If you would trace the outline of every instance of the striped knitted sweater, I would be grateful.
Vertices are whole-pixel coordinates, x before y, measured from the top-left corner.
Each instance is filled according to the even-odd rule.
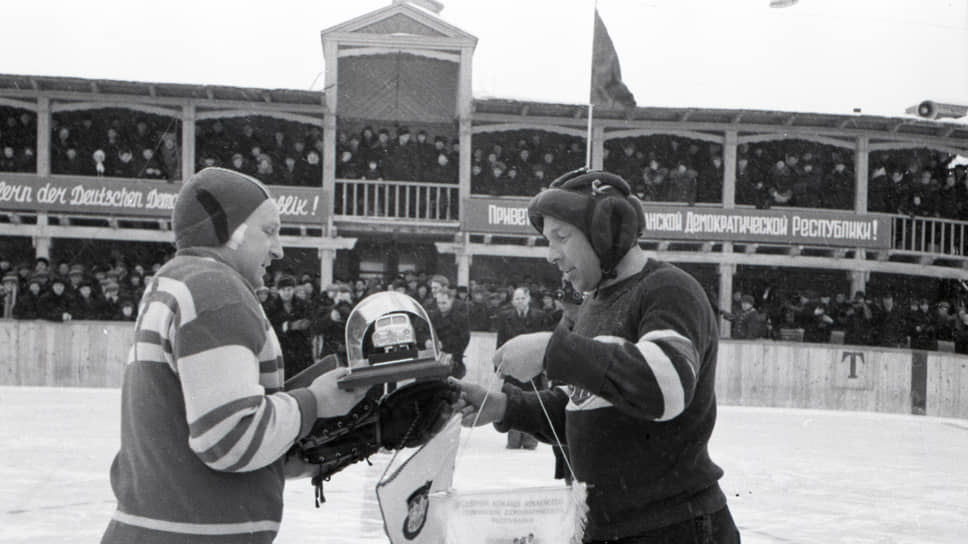
[[[101,542],[272,542],[282,517],[284,455],[297,438],[308,433],[315,418],[316,404],[312,393],[305,389],[283,392],[284,368],[279,343],[249,284],[237,272],[206,249],[182,250],[156,274],[143,295],[122,386],[121,448],[112,465],[109,476],[119,505]]]
[[[495,426],[502,431],[512,428],[531,433],[546,442],[555,443],[555,434],[567,443],[569,458],[578,480],[588,484],[589,519],[585,534],[586,541],[616,540],[635,536],[723,508],[727,501],[717,482],[724,472],[711,461],[706,448],[716,421],[715,379],[718,333],[716,320],[702,287],[691,276],[672,265],[650,260],[639,273],[598,291],[583,302],[572,329],[562,322],[551,336],[544,358],[548,377],[570,387],[545,390],[539,396],[505,384],[509,404],[503,421]]]

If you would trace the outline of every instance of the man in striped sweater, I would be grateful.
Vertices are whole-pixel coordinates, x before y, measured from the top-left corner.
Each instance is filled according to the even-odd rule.
[[[589,520],[583,540],[603,544],[637,544],[656,542],[739,543],[739,536],[718,481],[724,472],[709,458],[707,445],[717,417],[714,389],[718,334],[717,321],[701,285],[677,267],[650,259],[637,243],[644,224],[642,207],[622,178],[606,172],[582,170],[566,174],[531,200],[528,213],[533,224],[549,241],[548,259],[577,290],[588,293],[572,324],[563,319],[552,333],[540,332],[517,336],[496,351],[493,362],[508,375],[525,382],[545,371],[550,380],[568,385],[538,392],[506,384],[501,391],[488,393],[478,385],[462,383],[464,422],[469,425],[481,409],[479,424],[493,422],[498,430],[519,429],[547,443],[564,443],[577,480],[588,485]]]
[[[122,387],[121,447],[109,472],[118,504],[101,542],[108,543],[134,542],[143,543],[268,543],[276,537],[282,516],[284,477],[309,474],[311,468],[286,455],[295,440],[308,434],[316,418],[344,415],[361,400],[365,391],[345,392],[335,382],[348,371],[341,368],[320,376],[306,388],[282,391],[285,377],[280,345],[255,295],[270,262],[282,257],[279,211],[267,188],[253,177],[218,168],[203,169],[182,186],[173,214],[177,254],[155,274],[142,297]]]

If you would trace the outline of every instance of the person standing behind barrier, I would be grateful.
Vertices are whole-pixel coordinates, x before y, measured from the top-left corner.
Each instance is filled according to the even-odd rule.
[[[470,327],[467,314],[455,308],[456,303],[453,290],[449,288],[442,288],[437,291],[436,297],[436,306],[429,311],[429,317],[440,343],[440,351],[451,356],[452,360],[452,367],[451,376],[460,379],[466,375],[466,367],[464,361],[464,353],[470,341]]]
[[[765,324],[762,316],[754,306],[754,298],[750,295],[742,295],[740,310],[737,314],[728,314],[724,316],[727,320],[732,322],[731,338],[736,339],[755,339],[765,336]]]
[[[519,335],[548,330],[548,322],[545,314],[539,310],[531,307],[531,297],[530,290],[525,287],[519,287],[514,290],[511,303],[512,307],[499,314],[497,318],[497,347],[502,346],[509,340]],[[530,434],[515,430],[508,431],[506,447],[510,449],[535,449],[538,441]],[[505,377],[505,383],[509,383],[526,390],[531,390],[531,386],[523,382],[510,377]],[[543,389],[544,381],[540,375],[535,378],[538,389]]]
[[[717,318],[700,283],[679,268],[651,259],[637,243],[644,225],[643,210],[624,180],[608,172],[580,170],[564,175],[530,201],[528,214],[533,225],[549,241],[548,258],[579,291],[588,293],[571,328],[562,322],[553,333],[524,334],[508,341],[495,354],[494,360],[511,376],[524,380],[546,370],[549,378],[569,384],[568,392],[558,387],[537,393],[505,384],[501,392],[489,392],[479,385],[461,381],[463,424],[494,424],[499,431],[517,429],[535,433],[545,442],[565,441],[577,480],[587,485],[588,524],[583,535],[586,543],[698,542],[728,544],[741,540],[718,482],[724,472],[709,459],[708,443],[716,421],[715,376],[718,346]]]
[[[310,308],[304,301],[294,296],[296,286],[295,279],[291,276],[283,276],[276,285],[278,292],[278,298],[268,304],[267,315],[279,339],[283,353],[283,358],[285,362],[285,375],[293,376],[313,363],[309,330],[311,325],[310,316]]]
[[[893,295],[889,293],[884,293],[881,298],[881,304],[872,315],[872,327],[875,337],[876,345],[895,348],[907,346],[906,320],[904,310],[896,306]]]
[[[253,177],[220,168],[206,168],[194,175],[181,188],[172,218],[177,254],[150,279],[142,304],[124,375],[121,396],[121,447],[110,468],[110,480],[118,503],[101,543],[269,543],[275,538],[282,518],[284,478],[310,475],[311,468],[287,453],[298,438],[308,435],[317,419],[344,415],[363,398],[366,390],[340,391],[336,381],[349,371],[343,367],[323,374],[306,387],[283,391],[285,377],[280,345],[255,295],[270,261],[282,258],[279,212],[267,188]]]

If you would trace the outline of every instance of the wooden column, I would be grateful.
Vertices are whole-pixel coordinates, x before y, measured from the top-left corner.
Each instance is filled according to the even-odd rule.
[[[473,98],[472,93],[472,69],[473,47],[462,47],[460,54],[460,61],[457,94],[457,104],[459,151],[458,178],[458,186],[460,207],[458,213],[458,218],[463,217],[463,203],[471,194],[472,139],[471,107]]]
[[[854,151],[855,189],[855,212],[862,214],[868,213],[868,191],[869,169],[869,158],[870,144],[868,136],[858,136],[856,140],[856,145]]]
[[[333,283],[333,277],[334,263],[337,249],[325,248],[321,248],[319,251],[320,265],[320,285],[322,289]]]
[[[732,287],[735,270],[735,265],[731,264],[722,263],[718,265],[719,273],[719,282],[718,299],[719,309],[730,310],[732,305]],[[720,337],[729,338],[731,334],[731,323],[724,318],[720,318]]]
[[[857,136],[854,152],[855,190],[854,209],[857,214],[868,214],[869,166],[869,157],[870,147],[869,136]],[[866,291],[866,285],[869,278],[869,272],[857,271],[851,271],[851,296],[858,291]],[[856,250],[854,258],[860,260],[866,260],[866,250],[860,248]]]
[[[457,275],[457,286],[469,286],[470,267],[473,259],[472,255],[467,251],[465,246],[464,251],[459,251],[456,253]]]
[[[51,172],[51,125],[52,123],[49,98],[42,96],[38,98],[36,114],[37,118],[36,129],[36,171],[38,176],[48,176]]]
[[[187,181],[195,172],[196,152],[196,109],[194,104],[188,104],[182,107],[181,149],[182,171],[181,173],[182,181]]]
[[[322,161],[322,184],[323,194],[327,202],[326,221],[324,228],[324,236],[335,236],[335,229],[333,223],[333,218],[335,187],[335,174],[336,158],[335,154],[337,137],[338,87],[338,46],[332,39],[323,39],[323,50],[325,66],[324,79],[324,105],[325,109],[323,123],[324,151]]]
[[[737,152],[737,144],[738,132],[735,130],[728,130],[725,134],[723,153],[723,180],[722,203],[724,208],[730,209],[735,207],[736,178]]]
[[[35,250],[35,258],[43,257],[50,260],[51,237],[46,235],[35,235],[32,240]],[[41,232],[46,232],[49,221],[49,217],[47,213],[38,213],[37,216],[36,231]],[[52,268],[55,263],[51,263]]]

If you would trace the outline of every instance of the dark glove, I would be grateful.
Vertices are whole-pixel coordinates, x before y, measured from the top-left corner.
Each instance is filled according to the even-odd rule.
[[[380,401],[379,410],[378,440],[382,447],[389,449],[396,449],[418,447],[430,440],[443,426],[453,413],[452,408],[459,398],[461,390],[445,380],[428,380],[409,384],[392,392]]]
[[[444,425],[452,413],[452,407],[459,397],[460,389],[445,380],[427,380],[403,386],[375,401],[375,395],[369,394],[347,414],[339,417],[318,419],[309,434],[294,444],[295,453],[308,463],[318,465],[319,469],[312,482],[316,487],[316,503],[324,502],[321,483],[351,464],[367,459],[381,448],[398,449],[421,446],[431,439]],[[382,385],[372,390],[382,390]]]

